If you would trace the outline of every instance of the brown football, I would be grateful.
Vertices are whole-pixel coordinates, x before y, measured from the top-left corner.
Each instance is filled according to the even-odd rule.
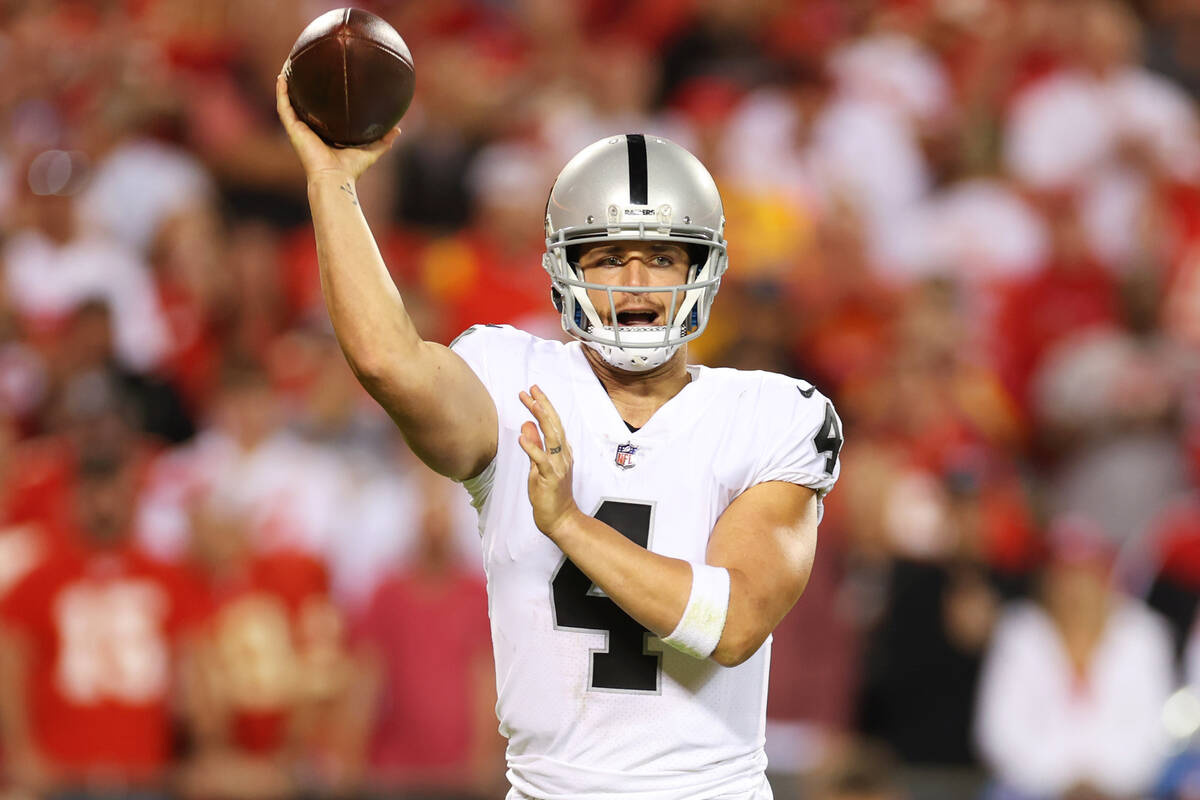
[[[303,30],[292,49],[284,68],[291,103],[298,116],[328,143],[345,147],[361,146],[376,141],[397,124],[409,107],[414,94],[415,78],[412,56],[403,39],[386,21],[362,9],[344,8],[330,11],[318,17]]]

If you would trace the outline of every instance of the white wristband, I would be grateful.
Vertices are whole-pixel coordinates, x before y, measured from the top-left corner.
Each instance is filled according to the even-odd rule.
[[[727,617],[730,593],[730,576],[727,569],[703,564],[692,564],[692,581],[690,595],[684,612],[674,631],[663,639],[665,643],[686,654],[699,659],[706,659],[715,649],[721,637]]]

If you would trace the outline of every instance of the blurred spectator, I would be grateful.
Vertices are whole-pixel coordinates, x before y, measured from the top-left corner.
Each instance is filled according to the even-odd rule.
[[[93,227],[121,242],[126,247],[145,256],[165,224],[178,217],[196,213],[210,202],[213,189],[211,179],[201,163],[185,149],[149,137],[131,137],[117,142],[103,155],[92,153],[98,159],[79,198],[79,213],[83,225]]]
[[[227,352],[242,358],[264,361],[271,343],[291,322],[282,285],[281,247],[279,230],[259,218],[243,218],[231,223],[227,231],[228,243],[225,252],[225,267],[230,283],[230,295],[224,299],[229,305],[225,322],[228,327],[224,334]]]
[[[78,228],[74,196],[82,166],[64,151],[45,151],[32,161],[28,170],[28,183],[21,195],[21,217],[15,230],[0,252],[8,298],[26,325],[47,334],[86,299],[104,298],[112,312],[115,353],[123,365],[133,371],[147,371],[159,363],[168,348],[168,333],[147,268],[133,252],[114,241]]]
[[[548,276],[539,268],[545,247],[541,216],[548,181],[544,163],[532,147],[515,143],[495,143],[477,155],[467,176],[473,200],[472,222],[459,232],[431,243],[422,256],[421,276],[430,297],[440,305],[448,341],[473,324],[510,324],[555,339],[561,327],[557,313],[551,305]]]
[[[974,306],[984,313],[989,295],[1003,282],[1024,279],[1041,267],[1047,257],[1048,237],[1044,221],[1020,195],[1018,185],[995,177],[975,176],[954,182],[935,193],[919,207],[892,241],[892,266],[898,274],[915,276],[934,275],[952,277],[972,290]]]
[[[284,405],[264,370],[254,362],[234,360],[225,366],[212,418],[191,444],[166,454],[155,467],[141,506],[143,545],[164,559],[180,560],[186,553],[190,516],[198,509],[217,517],[229,516],[247,522],[255,551],[265,552],[278,549],[297,550],[322,557],[328,552],[340,513],[345,476],[336,461],[285,429]]]
[[[5,625],[2,674],[4,751],[9,777],[18,786],[54,797],[162,797],[173,765],[171,715],[176,659],[199,615],[199,594],[183,573],[150,560],[135,548],[132,537],[133,513],[139,477],[136,462],[121,450],[94,448],[81,453],[76,463],[66,530],[57,537],[59,545],[5,597],[0,609]]]
[[[204,624],[187,671],[187,714],[193,751],[182,781],[185,795],[206,798],[276,798],[293,796],[302,787],[338,794],[353,788],[361,781],[369,697],[365,696],[360,664],[347,652],[341,615],[332,605],[325,568],[319,561],[299,553],[254,554],[244,521],[234,518],[215,518],[200,514],[194,522],[193,556],[208,591],[211,614]]]
[[[358,639],[375,657],[381,696],[369,752],[379,793],[415,793],[422,797],[461,798],[489,797],[504,792],[503,739],[497,734],[494,707],[496,699],[495,677],[491,654],[485,585],[476,570],[464,567],[456,543],[448,491],[459,491],[443,479],[428,473],[424,480],[423,511],[415,522],[419,538],[409,564],[383,581],[359,623]]]
[[[999,785],[998,797],[1029,798],[1074,797],[1116,798],[1136,796],[1149,789],[1167,753],[1161,714],[1174,685],[1171,640],[1165,624],[1139,602],[1121,594],[1109,581],[1115,552],[1102,532],[1086,517],[1074,516],[1057,518],[1050,529],[1051,561],[1044,575],[1040,603],[1022,603],[1009,609],[1001,620],[989,651],[980,693],[976,724],[977,742]]]
[[[1096,520],[1114,543],[1133,547],[1150,535],[1157,517],[1187,491],[1189,478],[1178,425],[1189,357],[1156,329],[1161,301],[1158,276],[1146,269],[1129,275],[1122,283],[1118,296],[1123,325],[1097,325],[1070,335],[1046,350],[1033,377],[1034,406],[1050,468],[1047,502],[1052,514],[1083,513]]]
[[[148,374],[140,374],[123,367],[116,357],[113,347],[113,327],[110,307],[101,300],[84,300],[67,318],[57,346],[58,354],[55,366],[61,384],[81,380],[90,375],[101,376],[115,384],[130,405],[130,412],[141,430],[165,443],[178,444],[190,438],[194,432],[194,426],[180,396],[169,383]]]
[[[159,371],[180,393],[190,414],[197,417],[206,410],[216,387],[225,334],[234,312],[234,277],[224,266],[228,244],[225,230],[214,209],[204,208],[173,216],[161,223],[149,253],[158,296],[170,331],[170,349]]]
[[[1014,101],[1006,134],[1006,160],[1011,170],[1024,183],[1042,190],[1066,189],[1078,185],[1112,162],[1122,148],[1139,148],[1170,173],[1184,179],[1194,179],[1200,166],[1200,143],[1197,139],[1197,116],[1186,95],[1174,85],[1136,65],[1137,47],[1137,21],[1126,5],[1115,0],[1087,0],[1078,5],[1078,14],[1067,34],[1073,38],[1065,67],[1026,88]]]
[[[886,538],[893,554],[885,579],[881,618],[866,637],[859,711],[861,731],[886,744],[902,760],[904,781],[912,798],[938,798],[946,792],[968,797],[980,784],[970,743],[970,733],[981,663],[1006,585],[986,564],[985,522],[977,476],[951,474],[941,481],[922,471],[910,469],[894,477],[883,511]]]
[[[394,425],[358,384],[345,360],[326,319],[282,336],[272,348],[271,361],[276,364],[281,390],[292,412],[288,433],[332,460],[339,472],[341,505],[324,559],[330,573],[332,591],[339,604],[352,613],[359,613],[370,599],[382,578],[396,563],[407,559],[417,537],[413,529],[397,530],[397,520],[411,519],[419,512],[421,491],[419,474],[424,469],[393,435]],[[478,543],[474,512],[464,498],[454,509],[467,508],[469,520],[461,512],[456,516],[459,544],[477,555]]]
[[[425,52],[422,88],[417,97],[421,114],[419,127],[409,126],[410,133],[400,136],[396,163],[398,199],[396,208],[397,222],[439,233],[450,233],[467,224],[471,216],[472,204],[468,175],[475,156],[488,143],[489,121],[508,117],[514,108],[520,108],[516,81],[512,80],[512,68],[498,52],[486,46],[472,47],[468,40],[443,40]],[[479,80],[484,75],[495,76],[496,80]]]
[[[782,72],[780,65],[770,56],[765,45],[776,12],[771,3],[761,0],[732,4],[711,0],[702,0],[696,4],[691,17],[664,46],[662,53],[662,81],[659,91],[659,101],[667,100],[691,81],[715,76],[748,88],[767,82]]]
[[[1104,269],[1088,249],[1076,203],[1069,195],[1046,196],[1040,204],[1050,232],[1048,260],[1036,271],[1003,287],[999,295],[989,341],[992,357],[1009,392],[1021,408],[1028,411],[1033,400],[1030,382],[1046,352],[1059,341],[1086,329],[1111,323],[1119,317],[1114,278]]]
[[[47,556],[69,547],[77,525],[74,499],[79,465],[93,453],[115,454],[132,465],[131,469],[141,477],[156,445],[138,433],[133,405],[113,377],[98,373],[85,373],[65,382],[45,414],[48,427],[47,435],[17,441],[3,460],[11,459],[2,487],[4,500],[0,500],[0,525],[4,525],[6,545],[12,558],[6,561],[0,596],[29,570]]]

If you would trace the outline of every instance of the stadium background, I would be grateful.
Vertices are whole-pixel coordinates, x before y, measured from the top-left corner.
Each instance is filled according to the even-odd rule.
[[[707,364],[771,369],[811,379],[836,401],[846,426],[843,478],[830,499],[809,591],[776,633],[767,742],[778,798],[1200,797],[1188,741],[1200,725],[1199,701],[1183,687],[1200,682],[1200,648],[1189,647],[1200,582],[1200,126],[1200,6],[1188,0],[660,0],[442,0],[362,2],[394,24],[413,50],[419,86],[397,147],[360,182],[362,204],[420,331],[444,343],[473,322],[508,323],[554,336],[539,219],[553,174],[576,149],[606,134],[636,130],[665,135],[693,149],[713,170],[726,200],[732,265],[695,358]],[[504,789],[481,573],[466,494],[417,464],[343,363],[322,309],[302,174],[273,114],[273,77],[303,24],[332,4],[310,0],[6,0],[0,6],[0,709],[5,792],[14,797],[500,797]]]

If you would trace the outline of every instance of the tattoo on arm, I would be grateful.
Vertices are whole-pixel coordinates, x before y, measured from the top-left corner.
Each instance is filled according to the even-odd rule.
[[[346,182],[339,186],[340,190],[344,192],[355,206],[359,205],[355,192],[350,182]]]

